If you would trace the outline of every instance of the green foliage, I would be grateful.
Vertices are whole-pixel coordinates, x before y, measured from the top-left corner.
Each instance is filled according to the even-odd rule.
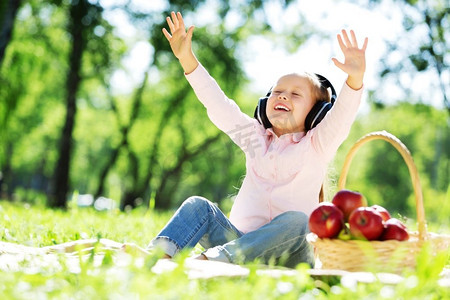
[[[396,0],[395,4],[402,13],[403,17],[403,22],[404,34],[394,41],[389,43],[389,49],[381,62],[383,66],[380,72],[380,76],[383,80],[382,85],[391,81],[396,82],[398,87],[405,92],[405,97],[412,98],[419,98],[419,101],[427,102],[429,98],[434,97],[441,100],[443,105],[450,114],[450,103],[448,97],[448,85],[445,78],[449,75],[448,57],[449,53],[449,31],[445,29],[449,28],[449,10],[448,0]],[[411,84],[405,84],[405,79],[409,77],[410,82],[414,82],[415,78],[420,76],[420,73],[425,73],[434,79],[426,93],[420,94],[419,96],[411,94]],[[376,93],[383,99],[391,96],[383,94],[383,89],[378,89]],[[386,1],[378,0],[370,0],[369,2],[381,4]],[[409,59],[398,59],[394,57],[399,53],[404,57]],[[421,91],[416,90],[416,94]],[[398,75],[402,72],[402,76]],[[403,76],[402,80],[399,79]]]
[[[120,202],[130,193],[132,202],[147,204],[151,201],[161,208],[177,207],[181,201],[194,194],[200,194],[228,208],[241,183],[245,170],[243,153],[222,133],[211,124],[202,105],[188,87],[182,71],[161,31],[165,24],[164,16],[171,10],[181,10],[189,21],[197,25],[196,11],[204,8],[205,1],[171,1],[160,10],[144,14],[131,5],[114,7],[131,20],[136,33],[132,38],[119,36],[115,24],[109,23],[106,17],[112,8],[93,6],[87,17],[92,30],[88,31],[87,51],[83,54],[82,81],[77,100],[78,110],[74,135],[74,152],[70,173],[72,190],[93,194],[104,184],[100,194]],[[0,110],[7,101],[13,109],[7,115],[0,113],[0,118],[7,116],[0,140],[0,170],[3,176],[1,190],[17,200],[40,204],[46,197],[58,158],[57,148],[60,129],[64,121],[65,109],[63,105],[70,41],[67,31],[68,9],[69,1],[25,1],[18,14],[13,38],[8,46],[0,74]],[[194,47],[197,55],[229,97],[234,99],[246,114],[252,115],[258,95],[251,95],[246,88],[246,78],[240,62],[242,56],[241,49],[252,36],[264,34],[290,50],[297,49],[316,30],[305,24],[284,31],[270,26],[273,22],[267,12],[267,3],[247,1],[233,2],[219,1],[213,20],[196,28],[194,34]],[[449,162],[447,150],[449,146],[447,120],[442,112],[423,105],[402,105],[395,107],[388,107],[384,110],[374,110],[354,125],[350,138],[340,151],[334,169],[330,173],[334,181],[345,152],[353,141],[369,131],[386,129],[396,135],[410,148],[419,169],[428,219],[443,220],[439,210],[449,211],[449,207],[439,205],[448,202]],[[353,165],[348,184],[368,194],[369,201],[386,205],[393,210],[407,216],[414,216],[414,202],[408,171],[401,158],[389,145],[375,143],[367,149],[362,149]],[[117,93],[111,85],[111,79],[115,71],[126,73],[130,81],[134,78],[122,64],[137,42],[150,46],[150,59],[146,75],[131,92]],[[295,1],[277,1],[280,8],[288,9]],[[230,17],[237,19],[235,28],[227,23]],[[423,51],[431,53],[428,45],[424,45]],[[208,140],[217,136],[215,140],[205,146]],[[427,57],[420,54],[416,62]],[[336,184],[331,182],[331,195]],[[100,177],[106,169],[105,179]],[[143,96],[136,101],[139,92]]]
[[[77,112],[74,133],[74,151],[70,172],[71,186],[83,193],[98,193],[134,207],[136,198],[147,203],[152,195],[158,208],[175,206],[190,194],[202,194],[220,202],[235,192],[234,186],[239,186],[243,172],[242,155],[224,135],[208,142],[220,132],[211,125],[203,107],[186,85],[181,69],[160,29],[167,25],[164,18],[171,10],[182,11],[188,20],[196,15],[192,10],[202,9],[206,1],[172,1],[161,10],[144,14],[129,4],[112,7],[81,3],[83,10],[75,11],[71,2],[57,1],[46,2],[28,1],[21,6],[14,28],[14,37],[9,45],[0,75],[0,96],[11,109],[9,114],[2,113],[5,134],[0,149],[0,167],[2,171],[2,192],[21,201],[28,201],[35,194],[40,198],[52,189],[51,180],[60,156],[57,152],[61,128],[65,121],[66,112],[63,103],[67,93],[66,78],[70,73],[69,52],[73,40],[69,32],[73,27],[69,21],[83,11],[82,28],[86,42],[81,69],[81,84],[77,92]],[[229,96],[240,104],[247,105],[239,95],[247,83],[239,59],[239,48],[251,35],[269,33],[272,21],[265,15],[257,12],[265,9],[265,2],[246,1],[232,4],[220,1],[217,14],[221,18],[197,27],[194,36],[194,47],[199,58]],[[148,42],[151,49],[150,63],[143,81],[131,94],[116,95],[110,81],[115,71],[128,71],[121,64],[136,43]],[[132,23],[136,32],[132,39],[120,36],[108,17],[112,10],[120,10]],[[227,26],[231,14],[240,21],[240,26]],[[287,8],[292,1],[279,1],[279,8]],[[305,40],[307,33],[302,34],[302,38],[296,36],[297,47]],[[251,99],[246,92],[244,100],[253,105],[257,98]],[[198,152],[199,147],[205,147],[202,152]],[[257,13],[257,18],[248,17]],[[21,192],[13,194],[15,189]]]
[[[2,125],[4,130],[1,141],[0,154],[0,165],[2,169],[10,169],[15,170],[16,177],[15,181],[28,188],[32,186],[33,174],[38,170],[40,179],[50,175],[55,156],[55,148],[57,132],[57,128],[62,120],[62,107],[58,101],[63,95],[61,87],[67,65],[65,61],[67,53],[68,42],[63,29],[65,25],[65,14],[61,11],[50,8],[44,12],[37,10],[30,4],[26,4],[19,13],[16,21],[22,26],[15,26],[14,34],[15,38],[10,43],[0,73],[0,81],[2,85],[0,96],[2,100],[10,103],[11,109]],[[13,180],[10,174],[4,174],[6,179]],[[47,26],[48,22],[55,25],[51,27]]]

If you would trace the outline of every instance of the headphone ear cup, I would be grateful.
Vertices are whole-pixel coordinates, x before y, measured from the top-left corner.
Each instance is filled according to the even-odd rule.
[[[268,97],[262,97],[264,98],[260,98],[257,106],[254,113],[254,117],[259,121],[259,123],[263,125],[265,129],[273,127],[267,116],[266,107],[267,109],[267,103]]]
[[[329,102],[323,101],[318,101],[313,107],[305,119],[305,130],[308,131],[314,128],[320,122],[321,122],[329,110],[332,108],[333,104]]]

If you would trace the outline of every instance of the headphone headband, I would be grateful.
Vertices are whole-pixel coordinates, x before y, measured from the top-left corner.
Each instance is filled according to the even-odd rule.
[[[333,105],[335,101],[337,97],[337,96],[336,92],[333,86],[329,80],[325,77],[324,76],[317,73],[315,73],[321,85],[322,86],[328,89],[329,87],[331,90],[331,92],[330,101]]]

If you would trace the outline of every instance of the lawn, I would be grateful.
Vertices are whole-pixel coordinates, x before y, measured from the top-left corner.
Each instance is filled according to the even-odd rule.
[[[370,283],[362,283],[348,278],[311,276],[306,266],[299,265],[295,271],[280,269],[280,273],[258,271],[267,269],[255,263],[244,266],[248,271],[245,275],[232,277],[192,278],[186,270],[188,252],[175,259],[174,267],[169,271],[155,273],[155,265],[158,261],[156,255],[144,258],[94,249],[88,253],[69,257],[65,255],[43,256],[22,255],[16,264],[7,264],[13,260],[4,254],[0,254],[0,299],[228,299],[232,296],[236,299],[390,299],[398,298],[409,299],[450,299],[450,275],[443,277],[441,271],[450,268],[449,252],[433,258],[425,250],[419,257],[417,270],[405,270],[400,281],[395,284],[387,284],[376,280]],[[171,216],[171,212],[164,213],[137,209],[127,213],[116,211],[98,212],[90,208],[71,208],[66,211],[57,211],[21,203],[0,202],[0,241],[36,247],[41,247],[84,238],[106,238],[121,242],[132,242],[144,247],[150,240],[164,225]]]

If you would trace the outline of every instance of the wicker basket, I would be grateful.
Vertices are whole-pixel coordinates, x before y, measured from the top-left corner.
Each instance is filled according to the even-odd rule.
[[[410,153],[404,144],[397,138],[391,134],[385,131],[368,133],[355,143],[347,155],[338,183],[338,189],[340,190],[344,188],[349,167],[353,157],[358,149],[364,144],[370,141],[379,139],[387,141],[391,144],[399,151],[407,165],[411,177],[415,195],[418,226],[418,231],[414,232],[409,232],[410,237],[408,241],[401,242],[396,240],[380,241],[345,240],[336,239],[318,238],[316,234],[312,233],[308,234],[307,241],[314,246],[316,255],[320,261],[323,269],[336,269],[350,271],[360,271],[389,272],[400,273],[406,268],[414,268],[416,263],[416,257],[426,243],[429,243],[433,255],[442,251],[448,250],[450,246],[450,236],[430,233],[427,232],[423,203],[422,194],[418,173]]]

